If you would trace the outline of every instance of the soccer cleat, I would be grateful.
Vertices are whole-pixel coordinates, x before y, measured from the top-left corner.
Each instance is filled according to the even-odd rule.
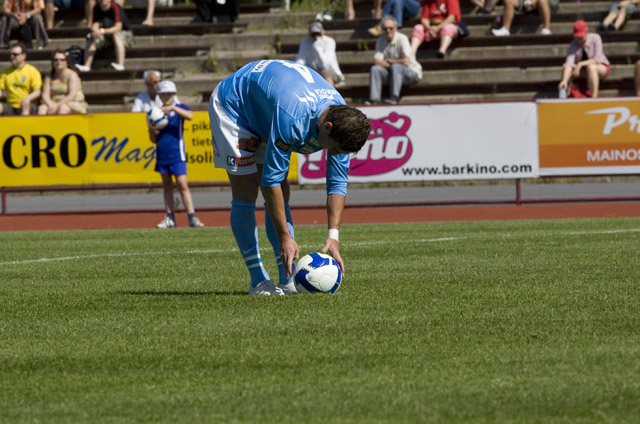
[[[118,71],[124,71],[125,69],[125,67],[117,63],[113,62],[110,65],[112,68]]]
[[[89,72],[90,70],[90,68],[88,66],[79,64],[75,64],[77,65],[74,65],[77,70],[81,72]]]
[[[269,280],[264,280],[254,287],[250,285],[249,291],[249,295],[259,295],[272,296],[270,295],[279,296],[283,296],[285,294],[281,288],[277,287],[273,281]]]
[[[189,223],[189,227],[193,227],[200,228],[205,227],[205,226],[198,218],[194,216],[190,221]]]
[[[176,228],[176,222],[169,217],[167,215],[158,225],[157,223],[157,228],[165,229],[170,228]]]
[[[540,33],[542,35],[550,35],[552,34],[551,30],[547,29],[548,28],[543,28]]]
[[[506,28],[504,26],[498,29],[492,29],[491,31],[494,36],[508,36],[510,35],[510,31]]]
[[[286,295],[291,295],[298,294],[298,291],[296,290],[294,282],[293,281],[287,284],[280,284],[279,287],[284,293]]]

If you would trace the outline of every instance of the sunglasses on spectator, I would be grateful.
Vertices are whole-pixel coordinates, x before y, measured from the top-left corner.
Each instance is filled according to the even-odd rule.
[[[395,27],[383,27],[381,28],[385,31],[391,31],[395,29]]]

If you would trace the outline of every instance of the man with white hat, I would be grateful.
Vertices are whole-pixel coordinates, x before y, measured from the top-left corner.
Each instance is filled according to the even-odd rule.
[[[176,85],[171,81],[165,80],[158,84],[158,95],[162,102],[162,110],[168,119],[168,123],[163,129],[158,129],[151,126],[149,132],[152,142],[156,144],[156,160],[155,171],[161,174],[164,191],[164,202],[167,210],[165,219],[156,226],[160,228],[173,228],[177,226],[174,212],[173,181],[174,177],[184,205],[188,215],[190,227],[205,227],[195,215],[194,205],[187,181],[186,152],[183,134],[184,120],[193,120],[193,113],[187,105],[176,102]]]
[[[307,66],[313,69],[322,75],[332,86],[337,87],[344,85],[345,78],[339,67],[336,52],[336,43],[334,39],[324,34],[324,29],[321,22],[312,22],[309,28],[309,37],[305,38],[300,44],[296,62]]]

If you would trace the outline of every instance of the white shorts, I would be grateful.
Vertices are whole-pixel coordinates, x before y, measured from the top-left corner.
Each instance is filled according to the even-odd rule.
[[[218,98],[218,88],[217,86],[210,98],[208,107],[214,154],[214,164],[216,168],[224,169],[234,175],[246,175],[257,173],[256,163],[263,164],[266,150],[266,143],[257,136],[240,127],[227,115]]]

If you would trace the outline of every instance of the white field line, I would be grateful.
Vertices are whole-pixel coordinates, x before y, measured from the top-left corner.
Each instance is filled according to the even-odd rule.
[[[143,256],[162,255],[173,255],[181,252],[169,251],[161,251],[159,252],[143,252],[121,253],[112,253],[84,255],[31,259],[0,262],[0,266],[7,265],[16,265],[34,263],[43,263],[96,258],[117,257]],[[443,237],[442,238],[403,240],[395,243],[431,243],[437,242],[456,241],[478,237]],[[629,233],[640,232],[640,229],[621,229],[619,230],[605,230],[597,231],[569,232],[564,234],[571,235],[583,235],[606,234]],[[202,254],[235,252],[237,248],[229,249],[204,249],[188,250],[183,253],[189,254]],[[394,242],[383,240],[376,241],[367,241],[348,243],[349,246],[363,246],[385,244],[393,244]],[[317,245],[299,245],[300,248],[312,248],[317,247]],[[259,249],[262,251],[272,251],[271,246]],[[505,234],[502,236],[511,237],[511,234]],[[559,233],[553,233],[554,236]],[[552,235],[551,233],[546,235]]]
[[[137,252],[111,253],[57,257],[30,259],[0,262],[0,266],[5,265],[15,265],[35,263],[43,263],[97,258],[118,257],[146,256],[159,255],[173,255],[181,252],[169,251],[161,251],[157,252]],[[237,248],[229,249],[202,249],[188,250],[183,253],[189,254],[199,254],[226,253],[235,252]],[[460,240],[468,237],[446,237],[444,238],[406,240],[398,243],[408,243],[406,242],[423,243]],[[383,244],[392,244],[388,241],[381,241],[370,241],[351,243],[348,245],[361,246]],[[299,245],[299,247],[309,249],[318,245]],[[262,251],[272,251],[272,247],[268,246],[260,249]]]

